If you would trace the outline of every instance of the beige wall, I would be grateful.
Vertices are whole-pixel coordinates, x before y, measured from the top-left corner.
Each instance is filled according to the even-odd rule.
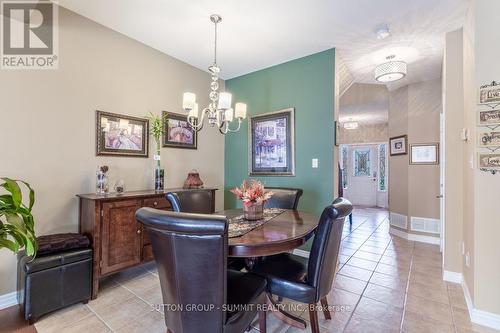
[[[401,155],[397,156],[389,156],[389,210],[393,212],[404,215],[408,215],[408,174],[409,170],[408,165],[408,155]],[[389,137],[393,137],[408,134],[408,88],[404,87],[390,92],[389,97],[389,118],[388,131]]]
[[[389,109],[389,137],[408,134],[408,144],[425,143],[434,143],[439,142],[440,131],[439,126],[442,107],[441,86],[440,80],[432,80],[409,85],[390,92]],[[439,193],[440,174],[439,165],[409,165],[409,154],[389,157],[389,211],[408,216],[408,228],[411,216],[415,217],[440,219],[440,202],[436,197]]]
[[[180,112],[183,91],[196,92],[201,106],[208,103],[207,92],[210,80],[208,74],[64,9],[60,9],[59,69],[44,71],[3,71],[0,75],[1,124],[0,137],[0,175],[23,179],[31,183],[37,195],[34,211],[37,233],[41,235],[56,232],[77,231],[77,201],[75,194],[93,192],[96,166],[106,164],[110,166],[111,185],[119,178],[124,179],[128,190],[153,188],[153,158],[95,157],[95,109],[141,117],[150,111],[158,113],[162,110]],[[162,149],[162,160],[166,170],[166,187],[181,186],[189,170],[197,168],[206,185],[223,189],[224,159],[224,138],[214,128],[206,127],[199,135],[198,150]],[[15,291],[16,263],[15,256],[3,248],[0,252],[0,295]],[[223,207],[222,192],[217,195],[217,209]]]
[[[475,165],[474,184],[475,219],[474,266],[475,273],[474,290],[475,295],[474,300],[475,306],[479,309],[500,315],[500,243],[499,239],[500,231],[500,206],[499,202],[500,194],[500,176],[482,172]],[[496,0],[475,0],[473,4],[475,12],[475,36],[474,40],[475,54],[475,81],[473,89],[468,90],[471,102],[467,105],[474,106],[472,98],[476,93],[479,86],[500,80],[500,48],[498,28],[498,13],[500,13],[500,2]],[[475,123],[475,116],[477,111],[482,108],[475,105],[471,110],[467,109],[466,123],[472,128]],[[471,151],[475,145],[475,136],[473,136]]]
[[[464,127],[468,128],[470,139],[463,147],[463,157],[462,166],[464,171],[461,179],[464,187],[464,192],[463,203],[457,203],[457,205],[462,205],[463,217],[463,237],[465,253],[469,254],[470,260],[469,266],[465,265],[465,261],[462,257],[462,264],[464,277],[464,281],[468,287],[473,300],[475,296],[475,280],[474,276],[475,256],[475,229],[474,225],[475,207],[474,201],[475,199],[474,178],[475,144],[476,129],[475,131],[476,117],[476,107],[477,91],[475,85],[475,57],[474,42],[475,8],[471,4],[463,30],[463,79],[464,113]]]
[[[359,128],[349,130],[342,127],[339,128],[339,134],[337,138],[339,144],[350,144],[367,143],[371,143],[388,142],[388,123],[382,123],[380,124],[359,124]]]
[[[455,48],[463,56],[452,59],[446,54],[447,67],[452,62],[458,61],[463,81],[458,85],[453,81],[456,73],[446,70],[444,81],[447,86],[447,101],[462,95],[462,116],[447,111],[452,107],[447,107],[446,121],[448,137],[448,128],[458,127],[461,122],[469,131],[469,142],[459,143],[447,138],[447,151],[455,151],[463,158],[458,167],[462,172],[458,173],[453,170],[447,171],[446,194],[447,210],[457,210],[447,215],[446,224],[448,229],[461,227],[451,218],[462,217],[463,225],[460,230],[448,230],[446,234],[445,269],[455,269],[464,276],[464,282],[470,294],[474,308],[500,316],[500,262],[497,257],[500,252],[498,236],[500,232],[499,216],[500,207],[498,203],[500,184],[500,177],[479,170],[477,164],[477,153],[482,150],[477,147],[477,126],[476,119],[478,110],[485,108],[477,105],[477,92],[481,85],[488,84],[500,77],[500,67],[497,62],[500,57],[500,45],[490,41],[499,39],[496,29],[498,19],[496,13],[500,12],[500,3],[496,0],[473,0],[463,29],[447,35],[447,50]],[[469,265],[460,251],[456,251],[456,241],[463,241],[465,253],[470,259]],[[481,322],[489,317],[473,315],[472,319]],[[457,183],[462,188],[463,196],[455,194]],[[462,239],[457,239],[462,232]],[[460,262],[457,269],[456,261]]]
[[[463,49],[463,28],[446,34],[446,43],[443,67],[443,82],[445,125],[446,134],[445,139],[445,184],[446,192],[444,196],[445,204],[445,225],[444,236],[445,240],[444,259],[444,269],[453,272],[462,272],[462,260],[461,249],[463,237],[463,209],[457,209],[457,203],[464,203],[464,183],[462,177],[464,170],[464,144],[461,138],[461,132],[464,127],[464,98],[456,98],[463,95],[464,84],[463,63],[464,58]]]

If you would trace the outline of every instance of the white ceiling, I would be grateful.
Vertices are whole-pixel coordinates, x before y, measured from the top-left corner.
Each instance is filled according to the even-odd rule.
[[[393,53],[400,59],[408,62],[409,77],[388,86],[392,89],[405,84],[440,77],[444,41],[444,33],[459,28],[464,20],[468,0],[271,0],[234,1],[228,0],[58,0],[62,6],[203,70],[211,64],[213,43],[213,27],[209,19],[209,14],[218,13],[224,18],[219,30],[219,64],[222,68],[221,77],[227,79],[334,47],[338,49],[357,82],[374,83],[372,74],[375,66],[384,61],[386,56]],[[382,41],[375,39],[375,29],[382,24],[387,24],[392,32],[392,36]]]

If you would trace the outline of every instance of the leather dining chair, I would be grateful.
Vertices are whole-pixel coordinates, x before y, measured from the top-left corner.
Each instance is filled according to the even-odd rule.
[[[312,333],[319,332],[318,316],[316,310],[316,303],[321,302],[323,312],[326,319],[331,319],[326,296],[330,292],[335,274],[345,217],[352,212],[352,204],[344,198],[338,198],[329,206],[324,209],[319,221],[310,253],[309,259],[288,253],[283,253],[262,258],[250,271],[267,278],[267,293],[315,306],[308,306]]]
[[[170,308],[164,308],[165,320],[169,333],[195,333],[210,332],[239,333],[245,331],[258,313],[261,333],[266,331],[266,314],[263,307],[259,308],[265,301],[266,280],[258,275],[236,271],[227,270],[226,265],[228,246],[227,221],[224,216],[179,213],[148,208],[140,208],[136,213],[136,218],[147,230],[152,246],[159,276],[164,306],[169,304]]]
[[[166,194],[166,199],[170,202],[172,206],[172,210],[176,212],[184,212],[204,214],[209,214],[214,213],[215,209],[214,204],[213,192],[211,191],[191,189],[187,191],[174,192],[170,192]]]
[[[166,199],[170,202],[173,211],[178,212],[184,212],[205,214],[209,214],[214,213],[215,209],[214,204],[213,192],[204,190],[200,190],[192,189],[192,190],[176,192],[170,192],[166,194]]]
[[[264,203],[264,208],[272,208],[291,209],[296,210],[299,202],[299,200],[303,193],[303,189],[292,188],[268,187],[265,189],[274,193],[272,197]]]

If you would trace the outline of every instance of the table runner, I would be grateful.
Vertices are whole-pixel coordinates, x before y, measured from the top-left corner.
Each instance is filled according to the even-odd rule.
[[[251,221],[245,220],[243,214],[232,218],[228,219],[228,237],[230,238],[239,237],[251,231],[284,212],[284,209],[272,208],[264,209],[264,218],[260,220]]]

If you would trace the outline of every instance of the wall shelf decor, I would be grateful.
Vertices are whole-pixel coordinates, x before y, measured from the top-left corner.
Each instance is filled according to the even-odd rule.
[[[478,166],[480,171],[484,172],[488,172],[494,175],[500,173],[500,153],[496,153],[500,148],[500,117],[500,89],[500,85],[495,80],[489,84],[483,85],[479,88],[478,99],[478,105],[482,107],[477,112],[477,124],[478,140],[477,144],[478,148],[488,150],[488,152],[478,152]],[[485,129],[486,127],[489,131]]]

